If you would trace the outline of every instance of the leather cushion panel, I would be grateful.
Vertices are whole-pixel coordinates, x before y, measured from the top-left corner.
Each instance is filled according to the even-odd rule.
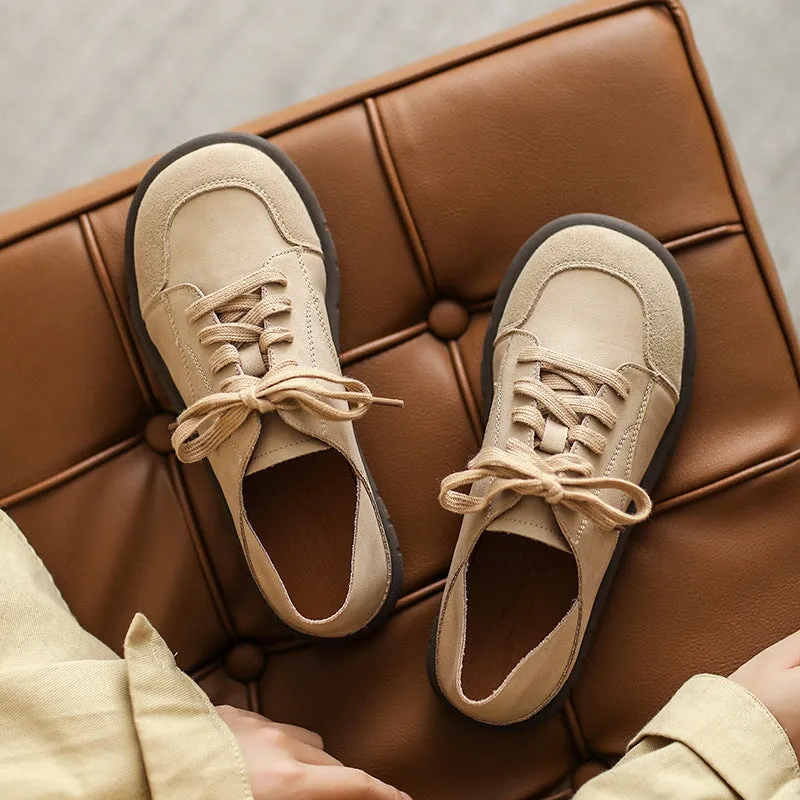
[[[3,327],[0,342],[0,372],[3,377],[0,410],[0,499],[26,488],[134,434],[145,419],[146,405],[127,361],[105,299],[88,256],[78,223],[72,222],[0,250],[0,318]]]
[[[697,351],[694,392],[681,435],[655,494],[655,499],[671,497],[800,447],[800,392],[791,357],[765,287],[761,282],[752,251],[745,236],[734,236],[675,253],[676,257],[689,282],[695,304]]]
[[[686,678],[697,672],[728,674],[759,650],[797,629],[800,618],[800,540],[797,535],[797,498],[800,494],[800,460],[690,504],[659,515],[633,532],[582,675],[573,694],[580,723],[592,749],[600,753],[621,753],[634,733],[650,718]]]
[[[669,14],[661,7],[648,7],[600,20],[514,47],[379,97],[378,103],[404,190],[441,291],[470,301],[491,296],[516,251],[534,231],[549,220],[568,213],[590,211],[614,215],[635,222],[663,240],[739,219],[712,130],[692,79],[681,41]]]

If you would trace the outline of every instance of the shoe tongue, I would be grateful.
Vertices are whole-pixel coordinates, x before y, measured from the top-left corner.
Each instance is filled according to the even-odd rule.
[[[278,413],[271,413],[261,416],[261,430],[244,475],[250,475],[284,462],[313,453],[329,449],[329,445],[297,430],[285,422]]]
[[[536,449],[544,456],[561,454],[569,450],[570,446],[568,439],[568,427],[552,414],[548,414],[546,408],[539,406],[545,421],[543,435],[536,443]],[[539,363],[534,363],[533,368],[533,374],[536,380],[542,380],[546,375],[548,385],[558,397],[572,397],[579,396],[583,393],[565,377],[542,367]]]
[[[536,496],[524,496],[508,510],[500,515],[488,526],[487,530],[519,535],[557,549],[572,553],[556,520],[551,507],[547,502]],[[563,453],[569,447],[567,439],[568,428],[551,415],[546,414],[543,438],[536,443],[536,449],[544,456]],[[577,394],[577,389],[564,381],[564,389],[555,388],[557,394]],[[541,377],[540,367],[537,363],[535,370],[537,379]]]
[[[302,456],[328,449],[330,446],[316,438],[306,435],[285,421],[279,413],[268,413],[261,416],[261,429],[245,472],[247,476]],[[242,370],[245,374],[255,377],[261,377],[266,374],[267,368],[258,343],[251,342],[238,348]]]
[[[486,530],[518,535],[566,552],[571,554],[571,550],[558,525],[549,505],[541,498],[527,496],[522,498],[508,510],[500,515],[487,526]]]

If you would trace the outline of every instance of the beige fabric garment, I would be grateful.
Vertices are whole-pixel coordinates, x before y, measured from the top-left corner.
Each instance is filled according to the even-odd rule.
[[[586,784],[575,796],[575,800],[720,800],[794,800],[800,797],[800,771],[797,758],[786,733],[774,717],[757,698],[740,685],[716,675],[699,675],[690,679],[634,739],[626,756],[612,769]]]
[[[126,637],[124,661],[78,625],[38,557],[9,517],[0,512],[0,797],[12,800],[151,800],[253,800],[238,744],[198,686],[179,670],[164,642],[143,616],[137,614]],[[575,800],[787,800],[800,797],[800,768],[784,730],[758,700],[737,684],[714,675],[693,677],[632,742],[632,749],[615,767],[582,787]]]
[[[176,667],[173,655],[143,615],[136,615],[126,636],[124,660],[81,628],[70,612],[45,567],[11,519],[0,510],[0,766],[0,797],[10,800],[174,800],[253,800],[238,743],[199,687]]]

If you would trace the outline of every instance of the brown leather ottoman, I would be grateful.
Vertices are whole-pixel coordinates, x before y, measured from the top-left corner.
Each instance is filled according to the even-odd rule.
[[[629,737],[691,672],[730,670],[755,650],[800,626],[800,409],[798,346],[766,247],[679,4],[670,1],[600,1],[564,11],[474,45],[245,126],[284,147],[307,175],[327,212],[341,260],[343,362],[379,394],[406,398],[405,412],[369,414],[360,426],[361,441],[401,539],[407,566],[405,594],[386,627],[373,637],[345,644],[312,644],[292,638],[270,614],[250,580],[226,513],[203,464],[184,468],[170,455],[165,402],[130,333],[122,274],[123,225],[131,193],[146,164],[0,218],[0,420],[0,501],[32,540],[82,624],[117,649],[133,612],[144,610],[178,653],[178,661],[217,701],[246,706],[320,731],[334,754],[408,790],[416,800],[507,800],[560,795],[621,754]],[[438,509],[438,482],[475,452],[481,432],[478,363],[488,310],[506,264],[529,234],[551,218],[580,210],[625,217],[655,234],[677,255],[694,292],[698,334],[696,389],[685,430],[658,490],[656,516],[635,531],[581,679],[565,712],[539,727],[513,731],[482,729],[441,706],[426,682],[424,649],[460,520]]]

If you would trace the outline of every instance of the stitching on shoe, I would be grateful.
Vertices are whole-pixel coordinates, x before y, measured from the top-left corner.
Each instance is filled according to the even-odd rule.
[[[196,400],[196,395],[194,385],[186,358],[185,351],[188,349],[179,335],[167,292],[162,292],[158,295],[162,305],[166,312],[173,335],[174,340],[178,346],[178,350],[183,365],[184,371],[192,401]],[[203,372],[195,356],[195,364],[201,374]]]
[[[647,386],[639,412],[637,419],[634,425],[633,437],[629,451],[626,467],[626,478],[630,477],[633,461],[642,423],[651,399],[652,391],[655,381],[651,378]]]
[[[287,237],[291,243],[300,246],[309,246],[303,241],[298,241],[288,234],[286,222],[274,202],[258,184],[245,178],[230,176],[225,176],[193,187],[174,201],[161,227],[162,249],[161,292],[167,279],[168,266],[170,262],[170,256],[169,233],[176,215],[183,205],[193,198],[210,190],[222,188],[238,188],[252,192],[264,203],[273,219],[281,228],[281,233]],[[152,301],[155,297],[151,297],[143,309],[143,313]]]
[[[578,260],[559,262],[543,277],[535,295],[532,299],[522,321],[529,317],[544,291],[549,281],[558,275],[571,269],[596,269],[613,275],[632,287],[641,307],[644,327],[643,350],[647,366],[655,372],[677,393],[679,393],[673,382],[664,374],[659,366],[653,366],[655,362],[650,351],[650,338],[651,326],[644,300],[644,289],[636,279],[611,265],[599,260]],[[518,326],[509,323],[499,330],[498,334]]]

